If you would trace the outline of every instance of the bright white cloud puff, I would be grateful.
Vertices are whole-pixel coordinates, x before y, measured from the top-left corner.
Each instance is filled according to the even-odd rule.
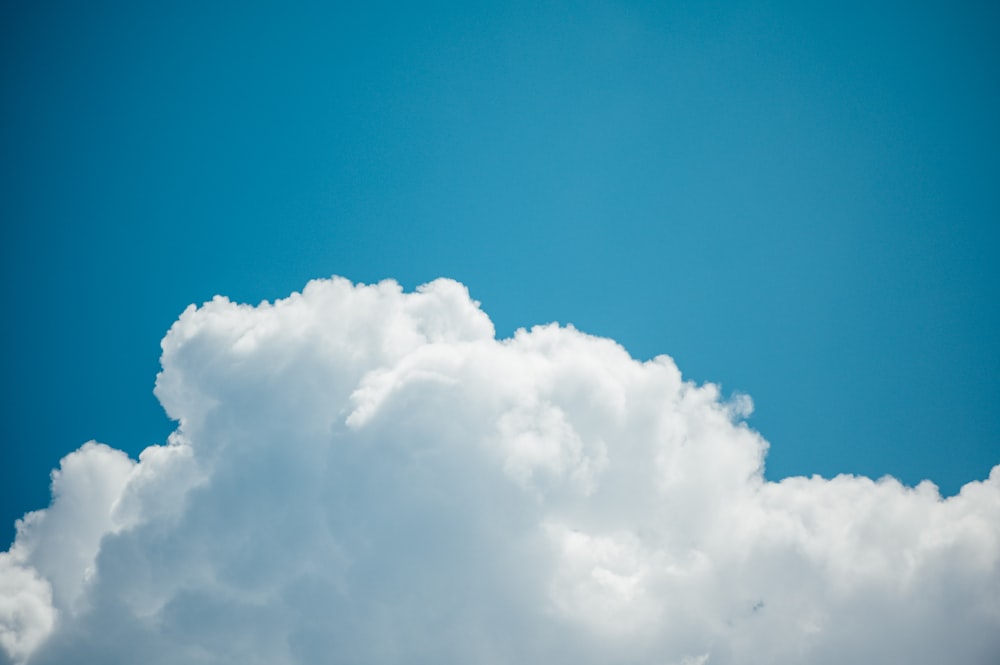
[[[894,480],[846,476],[766,482],[761,475],[767,443],[743,423],[750,400],[723,401],[716,386],[687,383],[669,357],[639,363],[612,341],[549,324],[497,341],[491,321],[456,281],[439,280],[406,294],[391,280],[370,287],[335,279],[311,282],[300,295],[254,307],[219,299],[185,311],[166,336],[156,394],[178,427],[167,445],[147,448],[137,461],[94,442],[67,456],[53,475],[53,504],[20,520],[16,542],[0,559],[0,658],[15,663],[156,664],[427,663],[640,663],[654,665],[939,663],[1000,663],[1000,468],[944,501],[930,482],[908,489]]]

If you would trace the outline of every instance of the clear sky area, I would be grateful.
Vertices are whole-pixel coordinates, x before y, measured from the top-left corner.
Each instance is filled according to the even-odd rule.
[[[186,306],[220,295],[255,304],[301,290],[309,279],[337,275],[365,284],[393,277],[408,290],[443,275],[464,283],[503,336],[551,320],[618,341],[637,359],[671,355],[687,379],[752,396],[756,408],[748,423],[770,442],[765,476],[891,474],[908,485],[931,478],[947,496],[1000,461],[1000,6],[989,2],[686,3],[246,3],[40,2],[5,2],[0,10],[0,241],[4,311],[0,335],[4,388],[0,411],[0,542],[13,539],[15,518],[49,503],[48,474],[61,457],[92,438],[135,455],[174,430],[152,392],[164,334]]]

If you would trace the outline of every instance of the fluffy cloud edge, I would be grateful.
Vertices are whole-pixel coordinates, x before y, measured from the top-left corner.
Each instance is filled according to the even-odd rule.
[[[0,560],[0,644],[14,663],[35,662],[31,657],[60,626],[98,613],[114,572],[102,540],[143,546],[191,526],[188,502],[206,501],[234,468],[262,473],[255,461],[286,431],[299,447],[280,460],[307,485],[314,480],[309,464],[330,462],[326,439],[359,440],[364,455],[405,432],[417,445],[363,469],[377,479],[396,462],[436,456],[500,471],[476,472],[516,508],[508,518],[547,551],[538,598],[548,616],[612,650],[624,646],[642,658],[660,648],[682,663],[735,662],[741,645],[762,650],[754,631],[778,631],[778,620],[793,621],[798,646],[764,644],[773,662],[793,662],[804,653],[832,660],[839,653],[829,634],[868,635],[864,626],[845,627],[842,617],[869,605],[886,604],[900,612],[904,629],[920,623],[929,603],[975,603],[957,613],[981,631],[1000,625],[1000,605],[985,592],[996,591],[1000,556],[1000,465],[985,480],[969,482],[956,496],[943,499],[929,481],[909,489],[890,477],[875,481],[862,477],[763,479],[766,442],[742,422],[752,407],[748,396],[723,402],[716,385],[685,382],[668,356],[637,362],[619,344],[552,324],[519,331],[511,338],[497,341],[492,323],[460,283],[439,279],[407,294],[393,281],[361,286],[338,278],[313,281],[288,298],[251,307],[220,298],[186,310],[165,337],[156,394],[178,428],[167,445],[147,447],[138,462],[94,441],[66,456],[53,476],[53,503],[19,521],[17,539]],[[131,605],[151,614],[163,611],[173,591],[137,589],[150,597]],[[979,653],[995,654],[998,642],[974,633]],[[463,488],[471,506],[490,507],[477,488]],[[459,447],[465,431],[475,431],[472,451]],[[343,550],[344,562],[359,554],[339,543],[324,552]],[[410,491],[401,489],[387,501],[411,501]],[[924,606],[896,607],[919,596]],[[824,599],[822,603],[802,599],[804,592]],[[333,503],[327,511],[344,521]],[[432,473],[453,473],[446,464]]]

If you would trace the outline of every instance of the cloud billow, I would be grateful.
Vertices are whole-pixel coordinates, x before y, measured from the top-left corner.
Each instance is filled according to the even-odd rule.
[[[92,663],[583,663],[701,664],[891,662],[984,664],[1000,661],[1000,468],[946,500],[929,481],[912,488],[862,477],[763,479],[767,443],[742,421],[751,409],[746,396],[724,401],[715,385],[686,382],[667,356],[640,363],[614,342],[551,324],[497,341],[492,323],[459,283],[440,279],[407,294],[393,281],[361,286],[340,278],[312,281],[299,295],[253,307],[220,298],[185,311],[166,336],[155,394],[178,426],[166,445],[147,448],[137,460],[93,442],[68,455],[53,476],[53,503],[19,521],[16,543],[0,557],[0,659],[19,664]]]

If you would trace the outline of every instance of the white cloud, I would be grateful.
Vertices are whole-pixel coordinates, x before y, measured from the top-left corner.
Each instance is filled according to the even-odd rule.
[[[852,477],[763,480],[764,440],[740,421],[751,409],[748,397],[724,402],[715,386],[687,383],[667,356],[640,364],[615,343],[551,324],[496,341],[492,324],[460,284],[442,279],[406,294],[392,281],[364,287],[336,279],[311,282],[301,294],[252,308],[220,298],[184,312],[165,338],[156,395],[180,426],[166,446],[146,449],[138,462],[97,443],[66,456],[53,478],[53,505],[24,517],[10,552],[0,554],[0,650],[14,663],[466,663],[840,663],[844,662],[993,663],[1000,661],[1000,469],[944,501],[930,482],[909,489],[894,481]]]
[[[118,529],[112,517],[112,506],[121,494],[134,465],[125,454],[103,445],[91,442],[63,458],[59,470],[52,472],[52,504],[50,508],[30,513],[18,521],[16,541],[8,553],[0,553],[0,643],[12,658],[21,659],[33,650],[53,628],[59,613],[70,615],[85,608],[78,603],[86,585],[95,572],[94,564],[102,537]]]

